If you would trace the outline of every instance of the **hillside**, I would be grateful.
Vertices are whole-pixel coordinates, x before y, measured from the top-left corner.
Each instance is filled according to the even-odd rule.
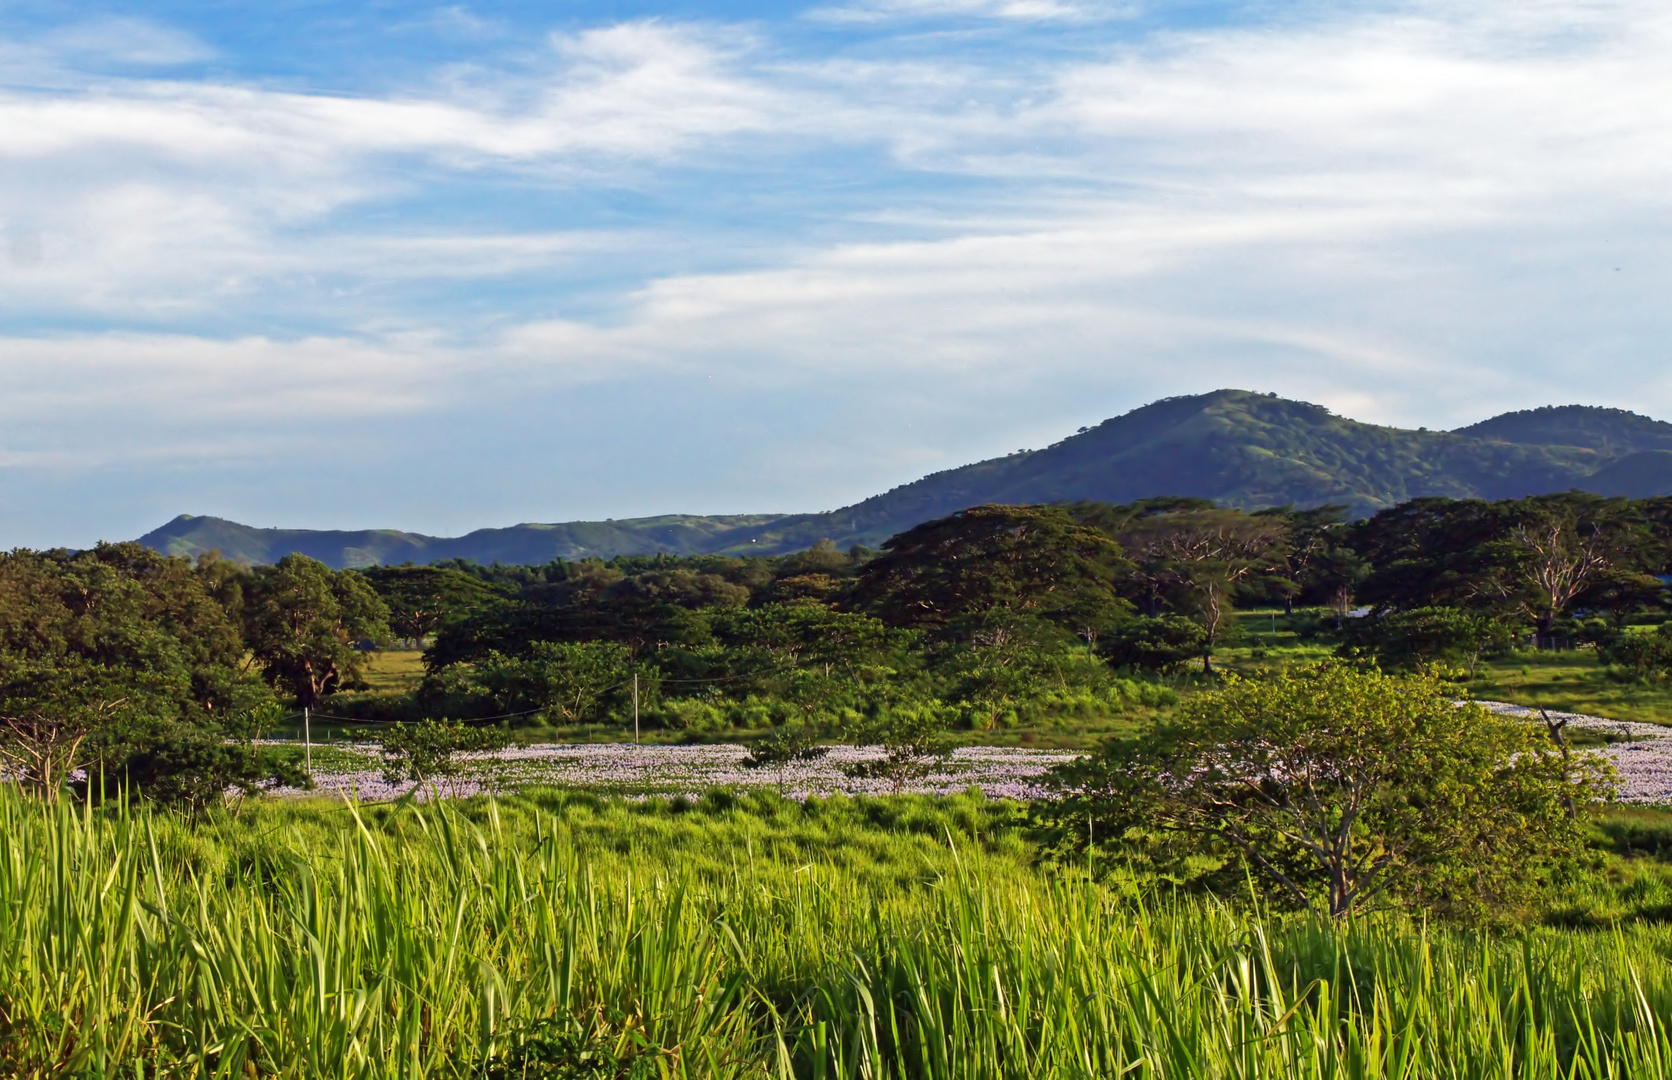
[[[822,539],[874,547],[911,525],[982,502],[1034,503],[1081,499],[1121,502],[1162,494],[1198,496],[1241,508],[1339,503],[1362,515],[1422,495],[1497,499],[1578,488],[1611,495],[1672,495],[1672,425],[1616,409],[1564,406],[1504,414],[1453,432],[1412,430],[1366,424],[1333,414],[1321,406],[1232,389],[1149,404],[1046,447],[936,473],[845,508],[821,514],[700,517],[679,515],[614,521],[516,525],[446,539],[388,530],[334,531],[255,529],[217,518],[183,516],[140,539],[157,550],[191,555],[214,549],[252,563],[270,562],[287,551],[299,551],[340,567],[456,558],[517,563],[652,552],[766,554],[802,549]]]
[[[481,529],[453,539],[391,530],[338,531],[256,528],[214,517],[181,515],[138,541],[166,554],[194,556],[213,550],[228,558],[253,564],[271,563],[287,553],[298,552],[342,568],[407,562],[426,563],[461,557],[483,563],[538,564],[558,558],[608,557],[620,554],[697,554],[714,550],[721,536],[775,520],[771,514],[706,517],[679,515],[609,521],[522,525]]]

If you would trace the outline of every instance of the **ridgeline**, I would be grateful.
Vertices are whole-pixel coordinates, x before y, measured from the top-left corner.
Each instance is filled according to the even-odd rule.
[[[685,515],[488,528],[450,539],[385,529],[359,531],[259,529],[218,518],[183,515],[138,540],[167,554],[195,555],[216,549],[229,558],[262,565],[295,550],[338,568],[454,559],[525,564],[630,554],[776,554],[808,548],[821,539],[873,547],[912,525],[981,503],[1042,503],[1088,499],[1119,503],[1156,495],[1194,495],[1237,508],[1342,503],[1358,516],[1420,496],[1501,499],[1576,489],[1638,498],[1672,494],[1672,425],[1622,410],[1573,405],[1507,413],[1448,433],[1362,424],[1315,405],[1235,389],[1165,399],[1096,425],[1050,446],[939,472],[844,508],[820,514],[700,516]]]

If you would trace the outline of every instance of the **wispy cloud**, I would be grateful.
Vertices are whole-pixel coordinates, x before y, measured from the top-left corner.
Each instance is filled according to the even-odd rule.
[[[1368,419],[1446,426],[1506,408],[1574,398],[1672,412],[1672,383],[1655,351],[1666,336],[1672,157],[1672,15],[1655,3],[1419,5],[1098,36],[1118,8],[1053,0],[899,0],[844,7],[848,27],[637,21],[528,35],[517,53],[488,53],[403,86],[317,94],[263,80],[97,73],[73,87],[13,80],[0,95],[0,358],[5,467],[99,470],[121,460],[200,461],[218,439],[250,449],[225,476],[257,475],[284,432],[304,428],[310,461],[366,453],[364,439],[413,440],[426,469],[497,447],[531,461],[588,460],[588,471],[505,469],[457,513],[503,505],[505,519],[563,517],[563,509],[517,502],[586,489],[584,512],[615,513],[610,492],[632,490],[635,510],[834,506],[931,468],[1031,443],[1159,395],[1237,384],[1313,398]],[[194,62],[190,34],[173,51],[153,42],[155,65]],[[58,43],[57,71],[74,70],[78,45]],[[401,490],[396,465],[378,465],[381,491]],[[349,486],[331,504],[360,521]]]
[[[1010,20],[1081,20],[1130,17],[1138,13],[1137,5],[1106,2],[1102,0],[860,0],[850,4],[815,8],[809,14],[811,18],[833,22],[862,23],[878,23],[886,21],[940,19],[947,17]]]

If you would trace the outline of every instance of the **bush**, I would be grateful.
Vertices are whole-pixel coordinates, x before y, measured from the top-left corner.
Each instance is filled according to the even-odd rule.
[[[1110,628],[1098,641],[1099,651],[1110,664],[1118,668],[1140,668],[1159,671],[1174,670],[1203,657],[1209,650],[1206,631],[1194,621],[1180,616],[1165,615],[1154,617],[1141,617],[1123,621]]]
[[[1427,607],[1353,620],[1344,630],[1344,640],[1338,652],[1341,656],[1370,655],[1383,669],[1408,671],[1439,663],[1460,664],[1472,674],[1482,655],[1509,650],[1513,642],[1511,630],[1499,620],[1447,607]]]
[[[1632,633],[1620,635],[1611,642],[1597,645],[1600,661],[1616,669],[1616,673],[1632,679],[1662,679],[1672,672],[1672,624],[1664,624],[1652,633],[1644,634]]]

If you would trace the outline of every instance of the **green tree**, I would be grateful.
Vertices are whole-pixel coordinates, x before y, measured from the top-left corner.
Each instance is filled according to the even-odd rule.
[[[912,781],[925,779],[941,767],[953,751],[947,735],[948,723],[942,709],[932,704],[878,709],[850,728],[850,738],[856,746],[881,746],[882,758],[858,762],[843,767],[843,772],[851,778],[879,780],[889,784],[893,793],[898,794]]]
[[[359,684],[363,660],[359,644],[388,638],[388,608],[362,576],[353,570],[335,571],[320,562],[299,554],[288,554],[271,566],[259,568],[245,589],[245,636],[252,655],[272,685],[286,689],[300,706],[313,707],[327,694]]]
[[[1211,671],[1213,649],[1227,630],[1235,591],[1240,584],[1282,565],[1289,524],[1281,517],[1252,515],[1233,510],[1194,510],[1151,515],[1136,519],[1117,537],[1138,564],[1136,576],[1168,596],[1173,606],[1195,617],[1204,630],[1203,671]]]
[[[417,785],[428,783],[445,783],[449,791],[456,797],[463,793],[462,783],[468,766],[463,754],[489,752],[503,748],[509,744],[509,733],[504,727],[493,725],[467,725],[459,721],[431,719],[413,723],[394,724],[383,731],[380,741],[384,778],[392,784],[410,781]]]
[[[817,742],[817,730],[807,725],[788,725],[775,729],[752,745],[742,764],[746,769],[772,769],[776,775],[776,781],[780,794],[784,791],[786,772],[791,765],[809,763],[825,756],[830,748]]]
[[[1194,620],[1178,615],[1163,615],[1153,617],[1141,616],[1122,621],[1108,630],[1099,642],[1100,653],[1108,663],[1118,668],[1134,667],[1160,671],[1176,670],[1204,656],[1208,647],[1206,631]]]
[[[1608,640],[1597,645],[1599,658],[1603,663],[1617,668],[1616,673],[1637,679],[1663,679],[1672,674],[1672,622],[1661,626],[1651,633],[1619,633],[1610,635]]]
[[[120,783],[130,759],[168,732],[197,731],[215,739],[244,712],[261,706],[265,693],[241,672],[242,646],[235,621],[211,591],[211,580],[184,559],[165,557],[135,544],[114,544],[76,553],[17,550],[0,556],[0,757],[25,784],[51,799],[78,768]]]
[[[1513,643],[1511,628],[1497,618],[1442,606],[1390,612],[1349,622],[1339,656],[1370,655],[1384,669],[1408,670],[1439,663],[1462,664],[1472,676],[1483,652],[1507,650]]]
[[[462,618],[482,609],[504,603],[504,596],[477,577],[456,569],[427,566],[373,567],[359,572],[370,584],[387,607],[389,629],[399,639],[416,643],[432,635],[444,623]]]
[[[475,666],[473,680],[491,700],[498,712],[541,712],[550,720],[576,725],[596,720],[608,698],[632,680],[629,649],[615,642],[534,642],[521,655],[509,656],[493,653]]]
[[[1060,797],[1053,810],[1068,836],[1083,836],[1092,822],[1097,835],[1142,846],[1148,857],[1179,869],[1191,859],[1238,857],[1279,897],[1338,919],[1395,900],[1453,918],[1472,919],[1513,908],[1527,900],[1542,871],[1582,849],[1584,811],[1612,794],[1611,770],[1599,756],[1568,755],[1538,727],[1498,718],[1477,704],[1454,702],[1455,687],[1427,676],[1400,677],[1328,665],[1257,681],[1243,681],[1188,699],[1173,718],[1138,736],[1113,740],[1096,755],[1060,768],[1051,777]]]
[[[1125,613],[1130,607],[1118,594],[1115,581],[1127,565],[1117,544],[1096,529],[1077,523],[1065,508],[1041,506],[978,506],[916,527],[885,542],[883,553],[861,568],[848,604],[876,615],[889,625],[941,631],[970,617],[1000,610],[1050,620],[1074,629],[1099,626]]]

